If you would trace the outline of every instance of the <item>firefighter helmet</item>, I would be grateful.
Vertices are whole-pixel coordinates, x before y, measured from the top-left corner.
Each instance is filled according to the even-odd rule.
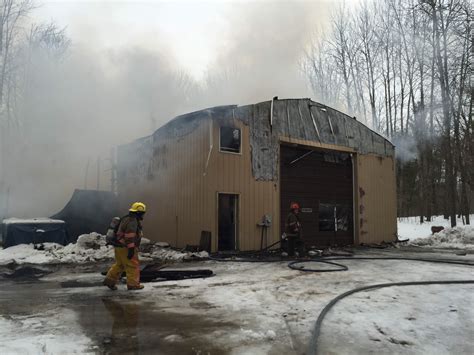
[[[293,210],[298,209],[299,211],[300,207],[299,204],[295,202],[292,202],[290,206],[290,209]]]
[[[145,213],[146,211],[146,205],[144,203],[140,202],[136,202],[132,204],[129,210],[131,212],[140,212]]]

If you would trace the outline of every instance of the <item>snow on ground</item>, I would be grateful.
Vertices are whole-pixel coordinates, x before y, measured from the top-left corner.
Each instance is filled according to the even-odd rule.
[[[152,253],[149,254],[149,258],[153,260],[174,261],[179,261],[195,259],[204,259],[210,256],[206,251],[196,252],[197,253],[182,252],[178,251],[168,248],[158,248],[160,247],[154,249]],[[148,256],[145,252],[144,257]]]
[[[420,224],[419,217],[402,217],[398,218],[398,234],[400,240],[407,239],[413,240],[412,239],[428,237],[431,235],[431,226],[442,226],[446,228],[450,227],[450,221],[443,218],[443,216],[434,216],[431,221]],[[458,218],[457,221],[457,225],[460,226],[464,225],[462,219]],[[472,223],[474,223],[474,215],[470,215]]]
[[[191,293],[199,293],[204,301],[231,314],[230,319],[235,319],[242,325],[240,329],[226,336],[217,332],[206,336],[222,346],[230,343],[236,346],[235,352],[239,353],[239,342],[246,345],[246,353],[255,353],[265,344],[274,344],[275,339],[285,344],[278,344],[286,352],[297,352],[305,351],[319,311],[335,296],[355,287],[368,284],[396,281],[452,279],[472,279],[472,268],[459,266],[443,266],[420,262],[362,261],[343,261],[351,269],[347,272],[317,274],[294,271],[287,268],[285,263],[263,264],[247,264],[239,263],[208,265],[216,271],[217,277],[204,280],[199,284],[191,280],[178,284],[182,287],[191,286],[180,291],[181,297]],[[360,296],[347,298],[344,308],[335,307],[337,318],[324,325],[325,332],[322,339],[322,353],[346,354],[351,353],[364,354],[375,348],[384,353],[399,353],[408,350],[414,353],[430,353],[437,344],[444,342],[442,349],[465,350],[454,352],[461,354],[474,345],[468,336],[474,332],[473,287],[468,285],[433,288],[421,286],[407,290],[401,288],[378,291],[374,294],[368,292]],[[415,336],[398,326],[405,321],[405,313],[421,319],[416,324]],[[372,333],[377,332],[377,326],[385,329],[386,336],[381,338],[377,348],[373,346]],[[411,342],[405,347],[396,342],[408,337]],[[349,339],[359,347],[352,347],[342,339]],[[276,334],[272,339],[266,337],[268,330]],[[452,308],[459,312],[457,316],[451,313]],[[457,323],[464,329],[449,326]],[[444,327],[439,322],[446,318]],[[437,336],[436,342],[432,341],[433,336]],[[337,330],[340,336],[333,336]]]
[[[20,264],[26,263],[37,264],[46,264],[51,263],[55,260],[49,254],[36,250],[32,244],[19,244],[21,245],[14,246],[7,249],[0,249],[0,265],[4,265],[9,264],[13,262]]]
[[[430,286],[413,286],[388,288],[359,293],[342,300],[328,315],[323,324],[320,345],[322,349],[338,348],[338,353],[350,353],[361,354],[365,352],[369,343],[371,353],[380,354],[396,353],[411,354],[472,354],[473,349],[474,313],[472,307],[474,300],[473,291],[474,285],[434,285]],[[342,337],[347,340],[341,344]]]
[[[437,248],[470,249],[474,251],[474,226],[464,225],[462,219],[457,220],[457,227],[451,228],[449,220],[445,220],[442,216],[436,216],[429,222],[419,223],[419,217],[408,217],[398,218],[398,234],[400,240],[409,239],[409,245]],[[431,226],[441,226],[446,229],[433,235],[431,233]],[[471,220],[474,221],[474,215],[471,215]]]
[[[54,243],[45,243],[36,245],[30,244],[21,244],[4,249],[0,249],[0,265],[8,264],[13,262],[19,264],[42,264],[65,263],[79,263],[110,259],[114,256],[112,247],[105,245],[105,238],[97,233],[90,233],[92,234],[83,235],[78,238],[77,243],[72,243],[65,246]]]
[[[114,258],[114,252],[113,247],[106,245],[105,237],[97,233],[92,233],[79,236],[77,242],[64,246],[54,243],[45,243],[37,245],[29,244],[22,244],[4,249],[0,249],[0,266],[12,263],[21,264],[46,264],[69,263],[81,263],[110,260]],[[149,240],[143,239],[143,246],[146,247],[147,253],[141,253],[142,260],[152,260],[181,261],[187,259],[200,259],[208,257],[207,252],[193,253],[176,251],[170,248],[166,248],[153,244]]]
[[[43,288],[33,288],[51,302],[36,304],[42,313],[28,308],[32,306],[29,291],[19,292],[15,289],[0,290],[0,314],[4,314],[12,293],[19,295],[14,304],[21,302],[22,295],[34,322],[47,322],[49,311],[58,307],[74,309],[87,324],[80,323],[70,324],[70,332],[76,335],[86,331],[94,345],[103,346],[103,336],[114,338],[114,325],[101,323],[103,319],[110,320],[112,316],[102,305],[103,300],[114,300],[123,306],[118,313],[118,322],[125,313],[138,319],[122,325],[122,332],[138,334],[137,346],[143,353],[153,345],[164,353],[295,354],[305,353],[317,317],[322,308],[334,297],[355,287],[384,282],[434,280],[455,280],[472,279],[472,267],[411,261],[355,260],[344,260],[350,271],[331,273],[308,273],[289,269],[286,262],[256,263],[203,261],[195,263],[176,264],[173,268],[212,269],[216,276],[208,278],[147,283],[143,291],[132,293],[126,291],[123,284],[114,292],[93,284],[102,278],[97,271],[93,273],[71,273],[71,267],[65,266],[59,271],[42,278],[40,284]],[[347,298],[328,313],[321,336],[321,353],[347,354],[392,353],[432,354],[445,353],[467,354],[474,346],[472,335],[474,331],[474,294],[472,285],[450,285],[389,288],[360,293]],[[29,327],[5,327],[0,324],[0,338],[11,339],[14,333],[19,332],[30,338],[34,335]],[[380,251],[360,251],[360,255],[389,256],[416,256],[415,252],[392,249]],[[88,276],[92,281],[91,287],[61,288],[57,286],[59,282],[79,279],[86,282]],[[474,261],[474,255],[462,256],[452,255],[455,260]],[[423,257],[437,257],[446,258],[446,254],[423,253]],[[57,324],[52,324],[44,334],[56,333]],[[23,316],[12,314],[9,319],[16,322]],[[10,342],[0,344],[0,353]],[[314,266],[306,261],[305,267]]]
[[[2,354],[50,354],[61,355],[93,353],[93,346],[90,340],[77,325],[76,319],[76,315],[73,311],[66,309],[62,309],[59,311],[36,314],[19,316],[13,318],[0,315],[0,327],[2,335],[2,340],[0,348]],[[6,332],[7,337],[3,336]]]
[[[77,243],[64,246],[53,243],[44,243],[39,250],[33,244],[25,245],[19,245],[5,249],[0,249],[0,266],[12,263],[25,264],[84,263],[90,262],[110,260],[114,258],[113,248],[106,245],[105,237],[97,233],[93,233],[80,236]],[[474,249],[474,227],[462,226],[462,220],[458,220],[459,228],[447,229],[431,237],[431,226],[440,226],[449,227],[450,222],[439,216],[433,218],[433,221],[420,224],[417,217],[398,218],[398,229],[399,239],[410,239],[411,245],[439,248],[449,248]],[[168,247],[164,247],[167,243],[152,243],[144,238],[143,243],[144,249],[140,256],[143,261],[161,260],[166,261],[178,261],[208,258],[207,252],[194,253],[177,251]],[[474,222],[474,214],[471,218]]]
[[[435,248],[444,248],[463,249],[467,249],[474,250],[474,227],[470,226],[459,226],[452,228],[447,228],[429,237],[425,238],[418,238],[411,241],[411,245]]]

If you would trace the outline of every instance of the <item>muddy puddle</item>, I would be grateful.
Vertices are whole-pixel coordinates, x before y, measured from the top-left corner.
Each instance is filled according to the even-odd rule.
[[[213,332],[233,332],[240,327],[236,324],[220,319],[212,318],[207,312],[211,309],[212,305],[196,301],[189,306],[193,314],[181,314],[172,305],[146,299],[147,293],[103,293],[101,288],[97,288],[98,292],[93,291],[91,287],[99,286],[95,280],[80,280],[61,282],[39,280],[28,276],[0,280],[0,315],[7,318],[14,318],[18,316],[33,316],[69,309],[74,311],[77,317],[77,322],[84,334],[92,340],[90,354],[227,354],[229,350],[213,344]],[[84,287],[83,292],[77,287]]]
[[[231,323],[196,315],[185,315],[168,311],[151,302],[138,302],[133,300],[114,297],[103,297],[99,299],[92,299],[86,304],[75,307],[81,326],[87,335],[93,340],[97,347],[96,352],[102,354],[224,354],[228,352],[219,348],[210,343],[203,335],[210,334],[217,330],[235,329],[236,325]]]

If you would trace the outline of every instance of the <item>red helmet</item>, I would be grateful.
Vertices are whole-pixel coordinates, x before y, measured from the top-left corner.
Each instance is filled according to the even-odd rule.
[[[300,207],[298,203],[294,202],[292,202],[290,206],[290,208],[291,210],[300,209]]]

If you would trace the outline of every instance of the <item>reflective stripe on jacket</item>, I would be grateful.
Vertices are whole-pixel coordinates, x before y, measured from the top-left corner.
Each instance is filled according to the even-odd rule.
[[[301,225],[299,219],[299,218],[295,213],[291,212],[287,217],[285,225],[285,229],[287,234],[299,235],[301,231]]]
[[[141,222],[134,216],[129,215],[122,218],[117,233],[117,238],[119,243],[127,248],[133,248],[139,246],[142,235],[142,229]]]

